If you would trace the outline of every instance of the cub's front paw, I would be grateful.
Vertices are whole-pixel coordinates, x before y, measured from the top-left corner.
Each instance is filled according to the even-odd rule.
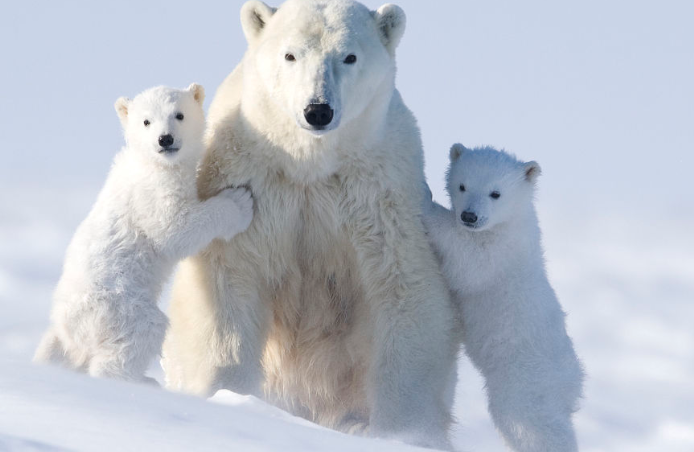
[[[229,188],[222,191],[219,196],[228,201],[232,206],[225,210],[231,215],[228,222],[224,225],[228,227],[222,237],[228,240],[237,234],[246,230],[249,226],[253,217],[253,199],[250,191],[246,188]]]

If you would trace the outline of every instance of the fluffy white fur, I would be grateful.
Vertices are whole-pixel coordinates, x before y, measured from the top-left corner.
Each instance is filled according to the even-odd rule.
[[[485,378],[490,414],[510,448],[519,452],[574,452],[577,448],[571,417],[581,393],[583,375],[581,367],[565,329],[564,313],[546,276],[539,226],[533,203],[534,185],[540,169],[536,162],[523,163],[506,153],[492,148],[466,149],[459,144],[451,149],[447,185],[453,209],[449,210],[427,200],[425,204],[425,221],[430,239],[442,262],[442,268],[460,311],[462,334],[466,352]]]
[[[194,84],[184,91],[161,87],[149,89],[131,100],[122,97],[115,104],[125,132],[126,146],[116,157],[108,178],[89,215],[80,225],[68,248],[62,275],[56,288],[50,326],[36,353],[35,361],[56,363],[97,376],[142,381],[148,364],[160,351],[167,325],[167,318],[156,305],[163,284],[179,260],[199,251],[217,237],[229,238],[248,227],[252,217],[252,201],[247,189],[229,189],[203,202],[198,201],[196,189],[196,165],[202,155],[204,123],[203,105],[204,89]],[[159,139],[171,135],[172,143]]]
[[[164,344],[163,362],[169,387],[206,396],[221,388],[260,395],[292,412],[334,429],[400,438],[418,444],[447,448],[457,345],[453,307],[421,220],[423,158],[418,126],[395,88],[395,49],[406,25],[403,10],[388,4],[373,12],[357,2],[338,0],[290,0],[276,10],[258,1],[247,2],[240,13],[249,48],[242,62],[220,87],[210,109],[207,149],[198,182],[202,199],[229,185],[250,185],[257,210],[250,228],[229,243],[215,242],[201,254],[184,262],[174,282],[170,332]],[[304,117],[304,108],[315,103],[329,104],[334,111],[333,121],[322,130],[311,126]]]

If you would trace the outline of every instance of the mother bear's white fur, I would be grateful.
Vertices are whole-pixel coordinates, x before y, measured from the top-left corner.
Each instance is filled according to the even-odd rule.
[[[418,444],[447,448],[457,348],[453,307],[435,258],[427,242],[421,218],[424,176],[422,147],[417,124],[395,88],[395,49],[406,26],[404,12],[392,4],[373,12],[353,1],[291,0],[275,10],[258,1],[247,2],[242,9],[242,24],[250,46],[242,62],[220,87],[209,112],[208,149],[199,176],[199,193],[203,199],[230,185],[250,185],[255,197],[255,216],[249,229],[229,243],[216,242],[201,254],[184,262],[174,282],[170,333],[165,343],[163,360],[169,387],[208,396],[220,388],[260,395],[290,411],[327,426],[346,431],[368,430],[369,434],[396,437]],[[333,121],[321,130],[310,124],[303,111],[310,104],[328,104],[334,111]]]

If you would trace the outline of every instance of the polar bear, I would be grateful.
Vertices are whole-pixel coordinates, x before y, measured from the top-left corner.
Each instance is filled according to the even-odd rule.
[[[260,396],[293,413],[329,427],[442,448],[450,447],[447,436],[454,387],[457,346],[453,305],[424,230],[420,212],[424,196],[423,152],[418,127],[395,87],[395,51],[405,28],[405,12],[391,4],[372,12],[360,3],[346,0],[289,0],[276,10],[259,1],[246,2],[240,13],[249,48],[241,63],[221,85],[209,110],[206,154],[198,177],[199,191],[202,200],[230,185],[251,187],[256,207],[250,229],[228,242],[215,242],[200,254],[183,262],[175,279],[170,310],[171,328],[164,345],[163,363],[169,388],[207,396],[222,388]]]
[[[198,252],[217,237],[229,239],[249,226],[252,216],[252,200],[247,189],[229,189],[203,202],[198,201],[196,186],[196,166],[202,156],[204,123],[202,106],[204,91],[201,85],[193,84],[184,90],[161,87],[149,89],[133,99],[119,98],[115,106],[123,126],[127,144],[116,157],[105,184],[88,216],[79,226],[68,248],[61,277],[55,290],[51,324],[36,352],[35,361],[52,362],[97,376],[136,381],[149,380],[144,376],[148,363],[160,352],[168,321],[156,304],[164,282],[180,259]]]
[[[574,452],[577,448],[571,417],[582,391],[583,372],[565,328],[564,314],[546,276],[539,226],[533,203],[534,189],[541,168],[536,162],[522,163],[507,153],[488,147],[469,150],[458,144],[451,147],[447,186],[453,208],[450,210],[426,200],[424,220],[431,242],[442,262],[442,268],[460,312],[463,342],[468,355],[485,378],[490,414],[510,448],[519,452]]]

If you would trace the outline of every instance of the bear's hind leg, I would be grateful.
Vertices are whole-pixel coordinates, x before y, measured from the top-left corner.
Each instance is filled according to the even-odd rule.
[[[502,398],[490,397],[489,410],[497,428],[510,448],[517,452],[576,452],[578,448],[570,413],[555,412],[539,409],[526,401],[516,399],[510,400]]]
[[[509,446],[516,452],[577,452],[577,443],[572,418],[580,392],[582,375],[578,361],[567,355],[565,365],[557,365],[549,359],[536,359],[522,362],[522,366],[510,359],[493,370],[487,368],[482,372],[486,380],[489,412],[497,428]],[[521,356],[522,352],[516,352],[515,357]]]
[[[92,376],[119,379],[139,382],[152,383],[152,379],[144,376],[146,371],[153,358],[160,354],[168,322],[166,317],[154,303],[143,303],[135,309],[130,317],[122,320],[123,330],[119,331],[116,338],[108,338],[101,343],[93,355],[88,366],[88,373]]]

